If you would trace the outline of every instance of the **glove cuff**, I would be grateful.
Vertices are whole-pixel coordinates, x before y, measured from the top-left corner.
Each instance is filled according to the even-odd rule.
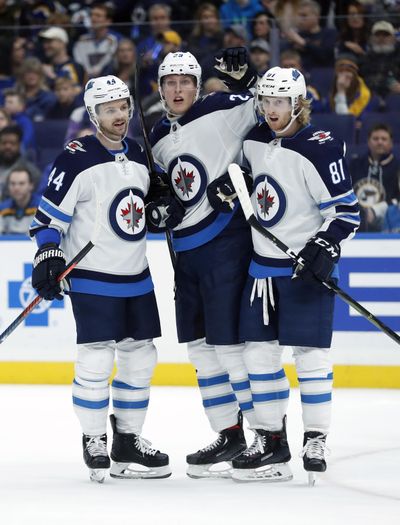
[[[36,268],[38,264],[50,258],[57,258],[65,260],[64,253],[62,249],[58,247],[56,243],[48,243],[38,250],[33,261],[33,268]]]

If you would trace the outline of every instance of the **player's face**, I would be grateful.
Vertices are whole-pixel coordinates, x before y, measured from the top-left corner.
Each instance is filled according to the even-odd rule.
[[[123,99],[100,104],[98,107],[98,119],[102,133],[112,140],[121,140],[126,135],[129,121],[129,99]]]
[[[261,104],[261,108],[265,118],[268,124],[272,131],[277,132],[285,128],[289,122],[291,118],[291,114],[292,110],[290,100],[288,97],[262,97]]]
[[[189,75],[167,75],[163,81],[162,86],[162,92],[167,106],[171,112],[176,115],[183,115],[194,103],[197,90],[195,79]]]

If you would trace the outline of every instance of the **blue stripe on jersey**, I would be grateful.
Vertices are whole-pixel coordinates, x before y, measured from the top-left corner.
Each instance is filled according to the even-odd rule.
[[[258,264],[252,260],[250,264],[248,274],[255,278],[260,279],[269,277],[273,277],[290,276],[293,274],[293,265],[289,268],[277,267],[265,266]],[[332,273],[331,278],[339,278],[339,269],[337,264],[336,264]]]
[[[102,272],[93,271],[89,270],[75,269],[70,274],[71,278],[87,279],[90,280],[113,283],[124,283],[122,284],[139,282],[150,276],[150,271],[148,267],[143,272],[133,275],[117,275],[109,274]]]
[[[283,368],[277,372],[273,373],[261,374],[249,374],[249,377],[250,381],[270,381],[284,378],[285,376],[285,372]]]
[[[48,215],[67,223],[71,223],[72,221],[72,216],[62,212],[52,205],[47,201],[42,198],[40,202],[39,209],[46,213]]]
[[[198,247],[210,241],[222,232],[232,219],[234,213],[219,213],[215,221],[196,233],[184,237],[184,236],[177,238],[173,235],[173,247],[176,252],[190,250]],[[184,234],[184,229],[179,231],[179,235]],[[199,223],[200,226],[202,223]]]
[[[357,224],[361,223],[360,222],[360,217],[359,213],[357,213],[355,214],[341,215],[337,216],[337,219],[352,221],[352,223]]]
[[[112,382],[112,387],[114,388],[126,390],[142,390],[145,388],[143,387],[138,387],[132,386],[120,381],[114,379]]]
[[[199,387],[207,387],[216,385],[220,384],[229,383],[229,377],[228,373],[223,375],[206,378],[198,378],[198,383]]]
[[[149,403],[149,399],[138,401],[125,401],[113,399],[113,406],[114,408],[125,409],[138,409],[147,408]]]
[[[353,191],[349,194],[344,196],[335,197],[328,201],[322,202],[324,203],[319,204],[319,209],[323,210],[324,209],[334,206],[338,204],[348,203],[349,204],[354,204],[357,202],[357,198]]]
[[[332,394],[330,393],[326,393],[324,394],[301,394],[301,401],[302,403],[311,404],[316,404],[321,403],[330,402],[332,398]]]
[[[281,399],[285,399],[289,398],[289,391],[288,389],[286,390],[273,392],[254,394],[255,393],[252,394],[253,402],[262,402],[273,401]]]
[[[240,409],[244,412],[248,410],[253,410],[254,408],[253,402],[251,401],[249,402],[239,403],[239,405]]]
[[[71,278],[71,292],[84,293],[95,295],[100,295],[112,297],[131,297],[144,295],[152,291],[154,287],[151,277],[149,277],[138,283],[113,283],[98,281],[87,279]]]
[[[98,401],[94,401],[86,400],[73,396],[73,404],[84,408],[95,409],[100,409],[108,407],[109,403],[109,398],[102,400]]]
[[[231,384],[234,391],[240,391],[245,390],[250,388],[250,383],[247,379],[246,381],[238,382],[232,382]]]
[[[229,403],[234,402],[236,402],[236,398],[234,394],[229,394],[227,395],[203,400],[203,405],[206,409],[211,407]]]
[[[331,372],[325,377],[319,377],[303,378],[299,378],[298,376],[298,381],[301,382],[315,381],[328,380],[333,380],[333,373]]]

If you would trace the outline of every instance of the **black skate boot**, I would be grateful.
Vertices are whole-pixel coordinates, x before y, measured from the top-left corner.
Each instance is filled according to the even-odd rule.
[[[304,469],[309,473],[309,485],[312,486],[315,484],[317,472],[325,472],[327,467],[325,457],[325,452],[330,452],[326,446],[326,434],[316,431],[309,431],[304,433],[303,448],[300,454],[303,458]]]
[[[112,464],[110,475],[115,478],[165,478],[171,476],[171,471],[169,465],[169,459],[168,455],[151,448],[150,443],[139,435],[132,433],[118,433],[116,425],[116,417],[111,413],[110,419],[114,435],[111,453]]]
[[[90,471],[90,479],[99,483],[103,483],[105,478],[106,470],[110,468],[110,459],[107,450],[107,435],[105,434],[98,436],[90,436],[83,434],[82,442],[83,446],[83,455],[84,461]]]
[[[231,478],[231,463],[232,459],[244,451],[247,447],[243,430],[243,415],[239,412],[237,425],[223,430],[219,433],[218,437],[214,442],[195,453],[187,455],[186,460],[188,464],[187,475],[192,478],[196,479],[213,477],[222,478]],[[229,464],[228,468],[211,470],[213,466],[224,467],[227,461]]]
[[[293,476],[288,463],[291,457],[286,434],[286,415],[283,421],[283,427],[281,431],[269,431],[262,429],[255,429],[255,438],[253,444],[239,456],[232,461],[233,471],[232,478],[236,481],[267,481],[271,482],[292,480]]]

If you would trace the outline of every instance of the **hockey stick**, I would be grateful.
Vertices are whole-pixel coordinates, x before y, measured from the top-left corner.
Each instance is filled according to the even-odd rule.
[[[256,218],[241,169],[237,164],[230,164],[228,170],[230,176],[238,197],[246,219],[250,226],[256,230],[262,235],[268,239],[278,248],[296,262],[301,264],[301,261],[297,254],[295,253],[279,239],[261,225]],[[400,336],[371,313],[334,283],[331,281],[320,281],[324,286],[335,293],[345,302],[370,322],[382,331],[398,344],[400,344]]]
[[[141,103],[138,82],[139,84],[139,78],[140,68],[139,59],[137,59],[135,68],[134,91],[134,101],[138,111],[139,121],[142,133],[144,144],[145,153],[147,158],[149,168],[152,173],[156,173],[156,169],[154,160],[148,135],[145,124],[143,110]],[[173,248],[172,239],[170,230],[167,229],[165,232],[167,243],[171,261],[174,269],[175,269],[176,265],[176,255]]]
[[[57,277],[57,282],[61,282],[76,266],[89,252],[95,245],[100,229],[100,212],[101,204],[98,199],[96,186],[92,180],[96,198],[96,210],[95,223],[92,238],[75,256],[68,264],[63,272]],[[0,335],[0,344],[4,342],[8,337],[23,321],[43,299],[42,297],[38,295],[31,302],[5,330]]]

